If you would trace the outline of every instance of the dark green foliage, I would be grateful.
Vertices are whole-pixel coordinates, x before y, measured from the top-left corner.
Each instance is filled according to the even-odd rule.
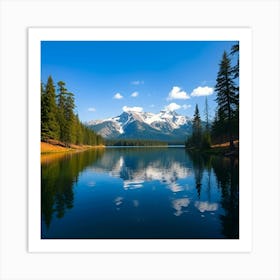
[[[234,65],[232,69],[234,76],[234,78],[239,78],[239,43],[234,45],[233,45],[231,49],[231,53],[229,53],[233,56],[237,55],[237,62],[235,66]]]
[[[233,128],[234,126],[233,121],[236,117],[235,115],[239,105],[239,101],[238,88],[236,87],[234,79],[235,79],[236,71],[233,71],[231,65],[231,61],[227,53],[224,51],[222,59],[219,65],[220,66],[219,71],[217,76],[215,90],[217,94],[216,100],[218,105],[217,112],[213,126],[214,134],[223,135],[227,135],[230,142],[231,149],[235,148],[234,147],[233,141],[234,139],[234,132]]]
[[[231,54],[234,58],[236,55],[237,61],[236,65],[233,66],[233,71],[234,77],[237,81],[239,78],[239,43],[234,45],[233,45],[231,49]],[[233,114],[232,125],[233,133],[235,136],[235,138],[239,138],[239,103],[237,107]],[[238,100],[239,98],[239,86],[237,86],[237,90]]]
[[[205,126],[205,130],[203,131],[202,140],[202,145],[201,143],[202,149],[209,149],[211,146],[212,140],[211,142],[210,126],[209,117],[209,113],[208,100],[206,95],[205,102],[205,122],[206,122]]]
[[[166,142],[154,140],[133,139],[118,139],[116,140],[107,140],[106,143],[107,146],[166,146],[169,144]]]
[[[45,89],[42,83],[41,86],[41,141],[47,141],[50,139],[61,141],[65,146],[69,146],[71,144],[84,145],[99,145],[104,143],[103,138],[92,130],[88,128],[83,124],[80,121],[78,117],[74,112],[75,108],[75,102],[73,93],[68,92],[63,81],[58,81],[58,94],[56,95],[54,84],[52,79],[50,76]]]
[[[232,68],[231,63],[231,58],[225,51],[223,54],[222,59],[219,65],[219,70],[217,76],[215,88],[217,107],[214,119],[210,125],[209,119],[209,110],[207,96],[205,102],[205,127],[201,127],[199,111],[196,104],[193,120],[193,132],[186,142],[186,147],[203,150],[209,149],[213,143],[221,143],[229,141],[231,150],[234,149],[234,140],[239,138],[239,80],[239,43],[232,46],[230,54],[232,58],[236,58],[236,63]]]
[[[211,137],[210,133],[206,130],[203,133],[201,143],[201,148],[204,149],[209,149],[211,146],[212,140],[211,142]]]
[[[59,140],[65,143],[66,142],[67,128],[67,121],[65,115],[66,97],[67,91],[65,87],[65,83],[61,81],[57,83],[59,87],[58,90],[57,100],[58,114],[57,114],[59,122],[60,127],[60,131]]]
[[[206,95],[205,102],[205,121],[206,123],[205,128],[208,133],[209,133],[210,129],[209,116],[209,109],[207,96]]]
[[[215,143],[222,143],[228,141],[227,129],[226,129],[227,127],[224,114],[222,111],[218,110],[215,115],[214,121],[213,121],[211,129],[211,136]]]
[[[199,111],[197,103],[196,105],[193,120],[193,140],[195,145],[199,147],[201,144],[202,129],[201,122],[200,114]]]
[[[59,135],[59,126],[57,118],[57,110],[56,101],[55,88],[52,77],[50,75],[47,82],[45,89],[42,83],[41,84],[41,138],[42,140],[53,139],[57,139]]]
[[[192,123],[192,135],[188,138],[186,142],[186,146],[189,148],[194,148],[198,149],[202,148],[202,136],[203,134],[201,120],[197,103],[196,105]]]

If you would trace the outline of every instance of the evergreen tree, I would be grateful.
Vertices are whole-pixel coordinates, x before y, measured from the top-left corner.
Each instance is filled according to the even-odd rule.
[[[58,93],[56,97],[55,93],[55,89],[53,81],[51,77],[49,77],[46,87],[41,82],[41,141],[47,141],[53,139],[61,141],[67,146],[71,144],[75,144],[79,145],[83,144],[90,145],[99,145],[104,143],[103,138],[80,122],[78,115],[74,114],[75,105],[74,94],[67,91],[64,81],[58,81]]]
[[[66,99],[67,89],[65,88],[65,84],[63,81],[59,81],[58,84],[57,107],[58,105],[58,118],[60,127],[60,131],[59,140],[63,142],[66,142],[66,138],[65,138],[67,127],[67,122],[65,116],[65,109]]]
[[[196,147],[200,147],[201,145],[202,130],[200,114],[199,111],[197,103],[196,105],[193,120],[193,140],[194,144]]]
[[[232,57],[236,57],[237,61],[233,68],[234,79],[237,81],[239,80],[239,43],[236,44],[231,47],[231,53]],[[239,139],[239,103],[233,115],[233,132]],[[238,100],[239,98],[239,86],[237,86],[237,90]]]
[[[206,95],[205,102],[205,130],[203,131],[202,142],[202,148],[207,149],[211,147],[211,141],[210,128],[209,119],[209,115],[208,100]]]
[[[41,81],[41,139],[42,141],[47,140],[48,137],[47,136],[48,131],[47,122],[48,109],[47,104],[47,100],[46,96],[45,87],[43,83]]]
[[[63,81],[59,81],[58,84],[59,88],[59,92],[57,97],[58,107],[58,116],[60,127],[60,141],[64,142],[67,146],[71,143],[75,143],[76,141],[75,120],[74,110],[75,106],[74,99],[74,94],[67,91],[65,87],[65,83]]]
[[[79,145],[82,144],[82,125],[79,119],[78,114],[76,114],[75,119],[76,135],[76,139],[75,144]]]
[[[196,105],[192,123],[192,134],[187,140],[185,144],[186,147],[193,148],[193,147],[201,149],[202,139],[202,128],[200,115],[197,103]]]
[[[75,117],[74,110],[75,106],[74,99],[74,94],[69,92],[67,92],[66,102],[65,106],[65,110],[66,128],[65,141],[67,144],[71,143],[75,143],[76,138],[75,137]]]
[[[211,131],[212,139],[217,143],[221,143],[227,141],[227,134],[226,127],[225,116],[223,112],[219,110],[217,110],[215,114],[214,120],[212,124]]]
[[[234,148],[233,139],[233,127],[232,123],[234,112],[237,108],[238,104],[238,98],[237,89],[235,85],[234,78],[234,73],[231,66],[231,62],[227,53],[224,52],[222,59],[219,65],[219,71],[217,76],[215,90],[217,94],[216,100],[218,104],[218,111],[220,114],[220,116],[223,116],[225,122],[230,143],[230,148],[232,149]]]
[[[233,66],[232,71],[233,71],[234,79],[237,78],[239,78],[239,43],[236,44],[232,46],[230,54],[233,56],[237,55],[237,62],[235,66]]]
[[[207,132],[209,132],[210,125],[209,124],[209,113],[208,100],[206,95],[205,102],[205,120],[206,124],[205,127]]]
[[[41,139],[44,140],[53,139],[57,139],[59,135],[59,126],[57,120],[57,112],[56,101],[55,88],[52,77],[50,75],[47,82],[45,89],[41,83]]]

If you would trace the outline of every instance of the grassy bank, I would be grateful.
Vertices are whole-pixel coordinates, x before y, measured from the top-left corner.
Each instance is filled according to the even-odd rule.
[[[234,142],[235,148],[234,152],[230,150],[230,143],[228,142],[211,145],[212,146],[208,149],[197,149],[193,148],[187,149],[191,151],[203,153],[211,155],[230,156],[238,157],[239,153],[239,140],[235,140]]]
[[[97,146],[83,145],[78,145],[70,144],[69,146],[65,146],[62,142],[52,140],[47,143],[48,142],[41,142],[41,155],[44,154],[59,153],[63,153],[73,151],[80,151],[95,148],[103,148],[106,146],[102,145]]]

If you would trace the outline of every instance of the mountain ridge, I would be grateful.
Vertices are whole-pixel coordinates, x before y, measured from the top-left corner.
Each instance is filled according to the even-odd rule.
[[[174,111],[163,110],[158,113],[153,113],[138,111],[130,111],[128,110],[115,117],[109,118],[102,120],[93,120],[86,123],[86,125],[102,136],[106,139],[141,139],[167,141],[184,141],[188,135],[192,132],[192,122],[190,118],[185,116],[180,115]]]

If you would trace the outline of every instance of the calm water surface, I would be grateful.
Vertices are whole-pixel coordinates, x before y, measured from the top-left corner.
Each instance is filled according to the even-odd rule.
[[[54,239],[69,238],[187,238],[195,239],[202,238],[206,239],[213,238],[239,238],[239,209],[238,160],[213,156],[205,156],[187,153],[184,148],[132,148],[107,148],[103,150],[94,150],[43,159],[41,169],[42,174],[41,189],[41,237]]]

